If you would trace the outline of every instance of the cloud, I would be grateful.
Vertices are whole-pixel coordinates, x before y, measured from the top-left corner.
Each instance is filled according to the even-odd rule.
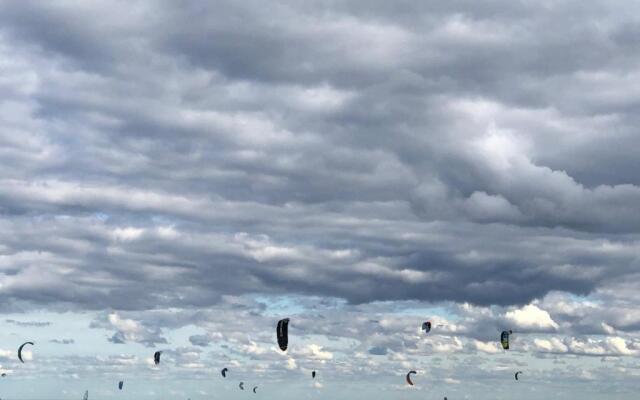
[[[549,352],[554,352],[565,353],[570,349],[564,343],[557,338],[551,338],[550,340],[542,339],[534,339],[534,343],[537,349],[542,351]]]
[[[301,354],[306,357],[315,360],[324,361],[333,360],[333,354],[329,351],[323,350],[323,346],[321,346],[314,344],[308,344],[302,351],[301,349]]]
[[[637,4],[589,3],[458,2],[409,4],[354,0],[346,3],[219,1],[214,5],[143,1],[130,4],[20,1],[0,3],[0,95],[0,303],[10,332],[40,327],[55,330],[70,315],[90,318],[90,338],[97,334],[114,358],[82,353],[66,356],[37,352],[39,376],[119,375],[128,367],[150,382],[170,377],[201,379],[224,362],[258,382],[277,382],[322,365],[328,397],[340,398],[328,380],[367,375],[361,396],[381,396],[380,387],[397,383],[388,371],[412,368],[432,371],[436,386],[462,374],[477,393],[493,393],[496,374],[514,367],[499,355],[497,340],[501,329],[515,330],[513,354],[519,363],[567,362],[562,369],[547,365],[527,374],[541,383],[541,397],[559,378],[571,385],[573,395],[588,398],[606,382],[623,393],[638,393],[632,382],[640,325],[638,285],[640,162],[637,156],[638,43]],[[292,315],[292,348],[283,356],[273,345],[274,320]],[[169,371],[154,367],[147,353],[119,354],[138,351],[140,345],[165,349]],[[427,317],[435,323],[428,336],[418,328]],[[590,357],[615,363],[609,371]],[[53,391],[28,397],[67,396]],[[15,368],[9,355],[1,367]],[[305,396],[293,390],[284,397]]]
[[[51,325],[53,323],[46,321],[18,321],[11,319],[6,319],[5,322],[11,324],[12,324],[23,327],[46,327]]]
[[[369,354],[376,355],[387,355],[387,351],[388,352],[386,347],[377,346],[373,346],[375,347],[372,347],[368,350]]]
[[[517,309],[512,311],[508,311],[505,315],[506,320],[514,324],[515,324],[514,329],[534,329],[540,331],[553,331],[559,328],[558,324],[553,320],[548,312],[539,308],[534,304],[529,304],[520,309]]]
[[[161,330],[156,327],[148,327],[132,319],[122,318],[118,313],[112,312],[113,313],[104,314],[92,321],[90,327],[96,329],[100,328],[110,330],[115,330],[115,332],[108,340],[115,344],[122,344],[130,342],[134,342],[141,343],[149,347],[153,347],[157,344],[167,343],[167,340],[161,336]]]
[[[5,360],[12,358],[17,357],[17,354],[14,352],[9,350],[1,349],[0,350],[0,358],[4,359]]]
[[[629,356],[638,354],[638,350],[630,348],[628,342],[623,338],[614,336],[599,340],[590,338],[583,339],[570,337],[560,341],[557,337],[550,340],[542,340],[536,339],[534,342],[537,349],[543,352],[563,354],[568,354],[592,356]]]
[[[197,346],[206,347],[212,343],[220,341],[223,338],[223,334],[217,333],[212,333],[201,335],[193,335],[189,337],[189,340],[192,345]]]
[[[13,166],[0,177],[4,190],[0,200],[7,272],[2,293],[7,308],[21,303],[100,310],[215,305],[223,295],[282,292],[343,298],[353,303],[402,300],[471,302],[475,304],[523,305],[556,290],[585,296],[633,273],[633,246],[617,234],[635,232],[640,223],[635,212],[640,182],[630,168],[638,162],[624,150],[633,147],[635,120],[630,98],[604,88],[629,86],[612,65],[616,64],[630,77],[637,72],[625,62],[629,26],[611,24],[599,31],[585,21],[580,34],[539,35],[550,17],[562,19],[559,9],[544,18],[536,7],[500,5],[505,14],[486,15],[472,5],[462,13],[453,5],[397,13],[380,6],[337,7],[328,19],[313,4],[277,7],[269,21],[249,6],[228,2],[200,10],[143,4],[125,20],[100,6],[44,5],[30,2],[23,5],[4,4],[1,51],[12,57],[3,91],[11,108],[4,109],[3,164]],[[220,16],[227,13],[241,19],[244,30]],[[46,26],[68,26],[70,30],[51,35]],[[97,15],[105,22],[99,26],[85,23]],[[622,168],[601,168],[616,161]],[[146,39],[133,45],[131,35]],[[228,276],[223,286],[214,276]],[[594,157],[602,164],[583,162]]]
[[[501,351],[496,342],[487,342],[477,341],[478,340],[474,341],[475,348],[479,351],[484,352],[490,354],[495,354],[500,352]]]
[[[60,344],[66,345],[73,344],[74,344],[76,340],[72,339],[52,339],[48,341],[51,343]]]

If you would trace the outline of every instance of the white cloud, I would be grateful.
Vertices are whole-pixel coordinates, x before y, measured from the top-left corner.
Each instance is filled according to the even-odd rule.
[[[479,351],[490,354],[495,354],[501,352],[501,349],[500,349],[498,344],[494,342],[484,342],[476,340],[474,342],[475,348]]]
[[[557,338],[545,339],[541,339],[535,338],[534,343],[535,347],[540,351],[555,353],[566,353],[569,349],[562,341]]]
[[[540,308],[534,304],[529,304],[520,309],[509,311],[505,314],[505,319],[516,325],[513,330],[522,329],[530,330],[549,331],[557,330],[559,327],[557,323],[553,320],[548,312]]]

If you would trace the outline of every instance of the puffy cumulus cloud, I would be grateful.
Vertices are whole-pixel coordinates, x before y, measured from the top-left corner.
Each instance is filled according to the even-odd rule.
[[[561,340],[555,337],[548,339],[535,339],[534,344],[537,350],[542,352],[551,353],[593,356],[631,356],[639,354],[635,342],[629,342],[623,338],[615,336],[602,339],[592,338],[582,338],[568,337]]]
[[[9,350],[4,349],[0,349],[0,359],[7,360],[12,358],[17,357],[17,356],[16,352]]]
[[[631,355],[636,353],[636,351],[629,349],[625,340],[619,337],[609,337],[603,340],[598,340],[590,339],[580,340],[575,338],[565,339],[565,341],[568,345],[570,351],[575,354],[594,355],[598,356],[603,355]]]
[[[301,355],[309,359],[316,360],[324,362],[333,359],[333,354],[329,351],[323,350],[323,346],[315,344],[310,344],[303,348],[300,352]]]
[[[249,344],[243,344],[239,345],[238,350],[241,353],[251,356],[259,356],[268,352],[269,348],[265,346],[262,346],[253,341],[249,341]]]
[[[608,337],[606,340],[606,344],[607,348],[616,353],[622,355],[630,355],[637,354],[638,349],[630,349],[627,344],[626,340],[620,337]]]
[[[433,351],[437,353],[450,353],[460,351],[464,348],[461,340],[457,337],[453,337],[445,340],[439,340],[434,342],[430,346]]]
[[[620,284],[604,289],[599,296],[594,298],[577,297],[559,293],[555,293],[545,297],[539,304],[552,315],[555,321],[559,323],[560,329],[569,333],[585,335],[606,335],[637,332],[640,328],[640,314],[634,305],[635,301],[628,301],[633,292],[622,288],[615,290]]]
[[[499,347],[498,343],[494,342],[486,342],[475,340],[474,343],[476,350],[486,353],[491,354],[495,354],[500,352],[501,350]]]
[[[550,339],[534,339],[534,344],[536,349],[540,351],[548,352],[553,353],[566,353],[569,348],[559,339],[554,337]]]
[[[527,330],[552,331],[559,329],[559,325],[553,320],[548,312],[540,308],[534,304],[529,304],[522,308],[510,311],[505,314],[505,319],[511,323],[515,324],[514,326],[514,330]]]
[[[135,342],[140,343],[153,348],[156,344],[167,343],[167,340],[161,336],[161,329],[157,327],[152,327],[146,326],[132,319],[122,318],[117,312],[112,312],[107,314],[103,314],[90,323],[90,327],[96,329],[105,329],[111,331],[116,330],[108,340],[115,344],[123,344],[129,342]]]
[[[286,368],[289,370],[294,370],[298,368],[298,365],[295,359],[290,357],[288,357],[286,363]]]

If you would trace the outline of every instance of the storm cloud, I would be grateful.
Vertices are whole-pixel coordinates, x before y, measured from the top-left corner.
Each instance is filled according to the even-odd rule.
[[[315,316],[341,325],[292,325],[306,335],[321,334],[330,341],[295,353],[282,370],[311,368],[350,348],[375,374],[387,367],[374,360],[382,357],[404,366],[417,353],[495,354],[495,331],[515,326],[523,333],[522,345],[542,358],[561,356],[634,357],[638,354],[640,205],[638,50],[640,8],[630,2],[514,2],[356,1],[338,2],[252,1],[180,2],[4,2],[0,4],[0,216],[0,304],[5,313],[56,312],[92,313],[90,327],[112,343],[170,347],[175,330],[190,329],[181,345],[167,350],[167,359],[197,369],[209,364],[204,354],[211,349],[263,361],[260,372],[283,360],[266,345],[273,334],[266,328],[247,339],[235,312],[257,327],[270,327],[275,317],[265,299],[294,298]],[[419,321],[391,317],[396,309],[440,306],[448,311],[438,341],[415,344]],[[7,321],[13,328],[46,327],[50,323]],[[470,375],[481,378],[488,372],[470,369]],[[143,357],[130,362],[146,369]]]

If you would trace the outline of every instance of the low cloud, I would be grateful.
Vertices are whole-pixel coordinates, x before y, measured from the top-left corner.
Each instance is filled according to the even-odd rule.
[[[52,339],[48,341],[51,343],[60,344],[66,345],[73,344],[74,344],[76,340],[72,339]]]
[[[526,330],[549,331],[556,331],[560,326],[553,320],[548,312],[533,304],[529,304],[522,308],[507,312],[505,315],[505,319],[513,324],[515,330]]]
[[[630,2],[517,2],[506,0],[391,4],[383,1],[320,2],[219,0],[213,5],[142,1],[123,9],[104,2],[0,2],[0,98],[0,301],[9,333],[32,330],[34,337],[52,331],[41,343],[79,344],[98,335],[112,356],[85,354],[82,346],[64,357],[36,346],[24,353],[43,362],[19,364],[45,377],[140,376],[140,385],[165,379],[207,379],[224,364],[258,382],[279,382],[322,365],[326,396],[340,398],[329,380],[363,382],[362,397],[384,396],[380,386],[406,391],[401,371],[415,368],[432,373],[436,386],[456,376],[479,393],[494,393],[496,375],[527,364],[543,398],[561,379],[576,396],[601,396],[609,388],[620,396],[635,395],[640,328],[640,212],[640,168],[638,126],[638,6]],[[89,338],[74,329],[72,340],[58,330],[68,314],[91,318]],[[291,316],[291,348],[283,355],[274,342],[275,320]],[[132,354],[139,346],[161,348],[169,368],[157,368],[147,354]],[[515,330],[509,356],[500,356],[499,335],[503,329]],[[3,370],[19,370],[14,351],[0,352]],[[69,397],[43,385],[28,396]],[[189,398],[191,385],[177,385],[173,397]],[[429,335],[419,329],[426,318],[434,323]],[[12,348],[27,339],[6,337]],[[294,387],[286,396],[300,398]]]
[[[52,323],[51,322],[43,321],[19,321],[11,319],[6,319],[5,322],[11,324],[23,327],[46,327],[51,325]]]
[[[93,321],[89,327],[96,329],[116,330],[108,340],[115,344],[122,344],[131,342],[140,343],[150,347],[155,347],[156,344],[164,344],[168,342],[162,335],[161,329],[154,327],[149,327],[133,319],[123,318],[117,313],[108,313],[101,316]]]

